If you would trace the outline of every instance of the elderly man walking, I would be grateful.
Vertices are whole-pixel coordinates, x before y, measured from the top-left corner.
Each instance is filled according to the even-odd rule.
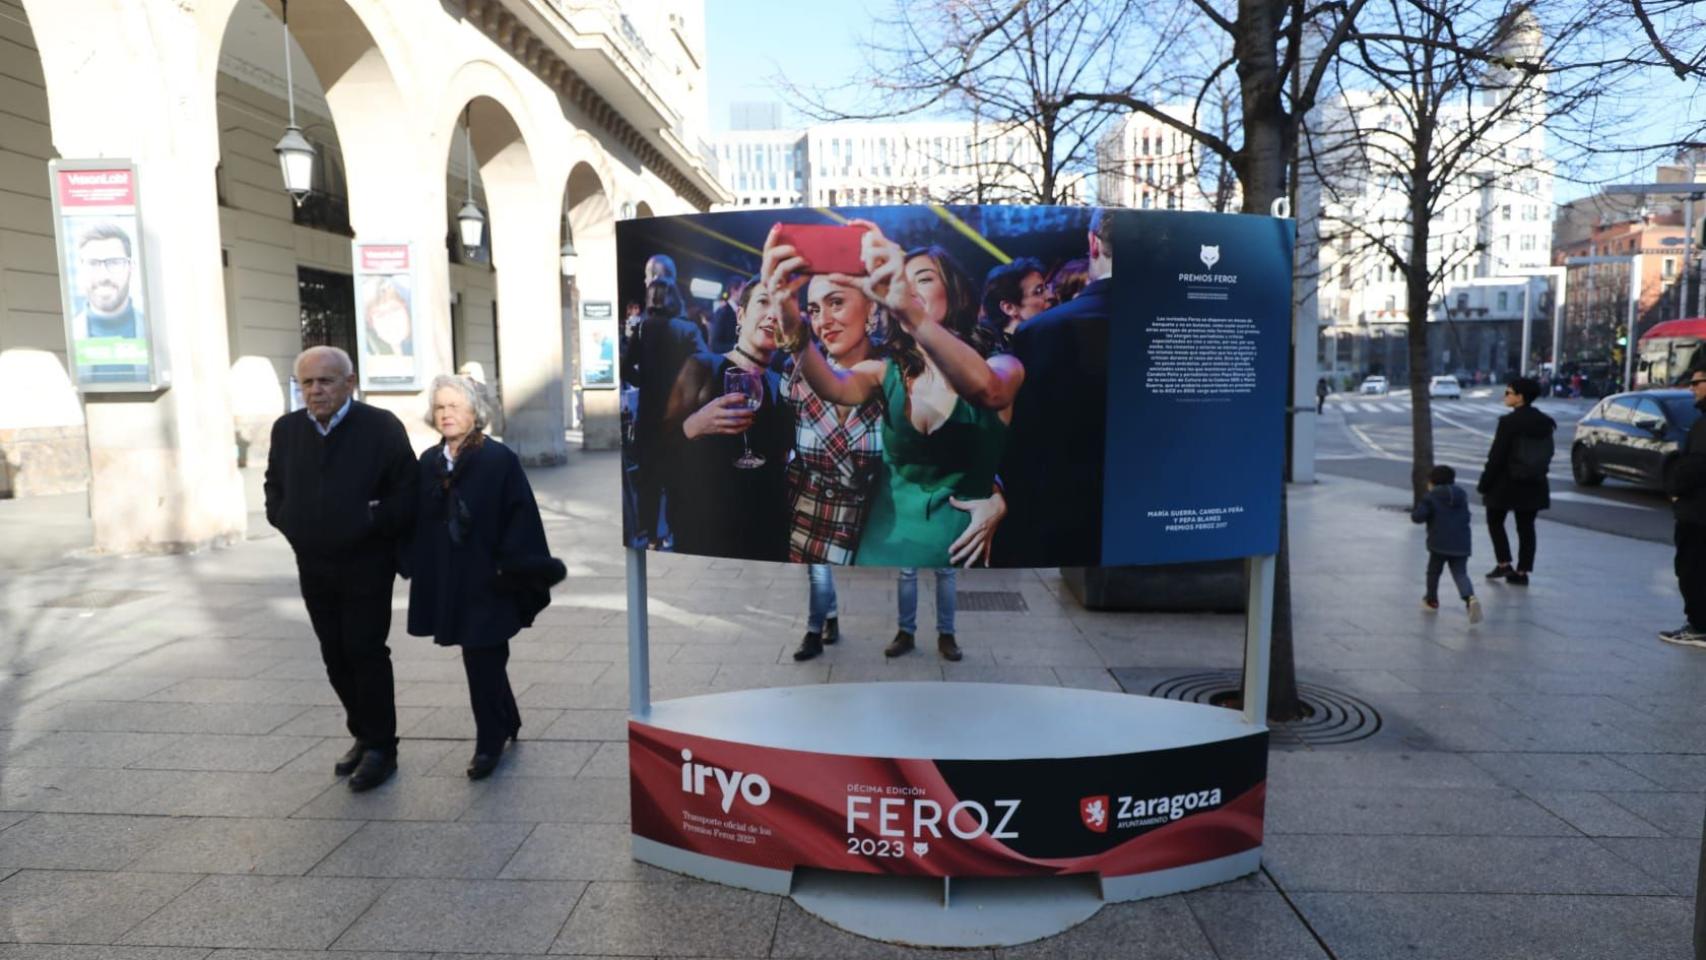
[[[396,769],[397,743],[393,673],[387,644],[398,553],[396,541],[411,528],[415,512],[417,464],[404,427],[393,413],[353,400],[355,377],[350,357],[339,348],[320,346],[303,351],[294,366],[307,409],[280,417],[273,426],[264,488],[268,521],[283,533],[295,552],[301,590],[329,678],[344,709],[354,744],[334,765],[335,774],[348,777],[351,791],[365,791],[385,782]]]

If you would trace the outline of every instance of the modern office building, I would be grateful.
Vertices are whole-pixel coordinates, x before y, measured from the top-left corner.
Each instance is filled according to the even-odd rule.
[[[1149,115],[1133,111],[1114,123],[1097,143],[1097,204],[1141,209],[1237,211],[1239,204],[1236,182],[1229,169],[1217,164],[1204,171],[1204,149],[1179,129]],[[1182,106],[1162,106],[1161,111],[1189,124],[1190,109]]]

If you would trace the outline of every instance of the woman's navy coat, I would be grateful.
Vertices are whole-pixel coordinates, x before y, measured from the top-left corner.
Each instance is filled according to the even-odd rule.
[[[484,648],[509,640],[549,602],[548,585],[541,589],[536,572],[546,565],[562,566],[549,557],[542,520],[532,491],[516,454],[501,443],[487,438],[477,449],[467,450],[456,460],[448,493],[442,485],[445,473],[442,444],[427,451],[421,458],[419,507],[408,566],[411,577],[407,631],[414,636],[432,636],[437,644]],[[464,506],[461,543],[454,543],[449,523],[450,507],[458,498]]]

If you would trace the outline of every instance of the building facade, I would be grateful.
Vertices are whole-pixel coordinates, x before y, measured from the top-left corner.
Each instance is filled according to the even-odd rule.
[[[1235,177],[1216,177],[1205,186],[1203,167],[1204,148],[1176,128],[1145,114],[1133,112],[1123,117],[1108,130],[1097,143],[1097,204],[1142,209],[1237,211],[1239,203]],[[1191,116],[1187,106],[1162,106],[1162,112],[1188,123]]]
[[[276,0],[0,0],[0,267],[0,453],[5,462],[0,497],[86,486],[98,549],[117,552],[191,549],[241,538],[249,513],[238,463],[264,453],[266,425],[289,406],[292,357],[313,342],[348,346],[353,335],[352,241],[409,244],[416,264],[412,300],[416,347],[425,376],[476,363],[502,396],[506,441],[531,463],[562,463],[575,379],[575,335],[582,305],[616,301],[614,223],[618,217],[698,211],[726,198],[703,140],[705,97],[702,5],[680,0],[633,8],[558,0],[298,0],[286,9]],[[150,394],[78,397],[69,381],[48,165],[54,158],[134,161],[143,228],[138,242],[158,351],[171,371],[170,386]],[[299,207],[285,194],[274,150],[293,102],[302,133],[317,147],[315,191]],[[471,197],[486,215],[486,239],[471,251],[454,241],[456,210]],[[587,392],[587,439],[616,434],[614,393]],[[392,408],[419,431],[420,396],[374,390],[363,399]],[[564,240],[579,254],[572,280],[562,273]]]

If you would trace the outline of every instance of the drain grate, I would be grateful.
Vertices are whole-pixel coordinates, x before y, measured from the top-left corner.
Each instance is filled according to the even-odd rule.
[[[1022,595],[1015,591],[963,591],[956,594],[958,610],[962,612],[1028,612],[1028,607]]]
[[[1300,681],[1298,685],[1299,696],[1307,712],[1306,716],[1296,721],[1270,725],[1270,740],[1276,745],[1303,746],[1327,746],[1354,742],[1371,737],[1381,729],[1384,722],[1375,708],[1359,698],[1341,691]],[[1198,703],[1218,703],[1240,691],[1241,674],[1237,671],[1214,671],[1176,677],[1156,684],[1149,692],[1152,696]]]
[[[36,606],[45,608],[108,609],[149,597],[158,595],[161,591],[127,590],[86,590],[50,599],[42,602]]]

